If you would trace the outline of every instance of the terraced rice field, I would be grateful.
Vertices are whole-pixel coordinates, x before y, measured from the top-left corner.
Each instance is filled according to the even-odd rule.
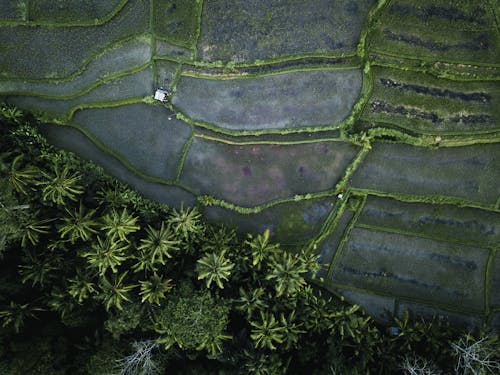
[[[261,232],[269,228],[274,238],[293,250],[304,247],[319,254],[322,267],[315,282],[360,304],[379,320],[410,310],[413,315],[446,316],[453,322],[474,326],[486,323],[500,330],[500,10],[496,1],[330,0],[295,1],[213,0],[166,0],[64,1],[0,2],[0,94],[2,100],[32,112],[47,124],[40,126],[50,142],[96,162],[149,197],[175,207],[199,205],[209,221],[237,228],[241,232]],[[154,102],[151,94],[160,86],[172,91],[169,103]]]

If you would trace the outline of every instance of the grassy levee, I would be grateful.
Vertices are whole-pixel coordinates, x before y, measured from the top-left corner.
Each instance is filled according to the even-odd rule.
[[[69,27],[88,26],[88,27],[104,25],[116,16],[123,8],[129,0],[119,0],[119,3],[109,13],[104,15],[99,18],[93,18],[92,20],[84,21],[65,21],[43,20],[32,20],[33,16],[33,11],[31,8],[29,0],[27,6],[25,20],[0,20],[0,26],[40,26],[63,27]]]
[[[500,209],[493,205],[484,204],[473,201],[445,195],[430,195],[408,194],[389,192],[375,190],[371,189],[351,187],[351,192],[362,195],[371,195],[383,197],[388,197],[407,202],[413,202],[437,204],[448,204],[455,205],[459,207],[472,207],[494,212],[500,212]]]
[[[235,204],[222,199],[219,199],[210,195],[199,195],[198,202],[204,206],[217,206],[236,211],[241,214],[252,214],[259,213],[268,208],[270,208],[280,204],[287,203],[304,201],[325,198],[334,197],[338,194],[333,190],[328,190],[319,192],[304,194],[298,194],[292,197],[281,198],[270,200],[262,204],[247,207]]]
[[[348,240],[351,232],[355,226],[357,221],[366,202],[366,196],[358,196],[361,200],[356,209],[355,213],[353,217],[346,228],[344,232],[341,240],[337,249],[336,250],[330,265],[329,270],[325,278],[327,281],[331,278],[334,268],[344,247]]]
[[[183,146],[179,160],[176,170],[174,182],[179,182],[179,180],[183,170],[185,160],[189,151],[191,145],[195,136],[194,130],[192,128],[192,132],[190,136]]]

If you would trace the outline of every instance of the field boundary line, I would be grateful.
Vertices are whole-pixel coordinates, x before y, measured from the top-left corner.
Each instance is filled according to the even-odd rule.
[[[176,167],[175,179],[174,180],[175,182],[179,182],[183,169],[185,160],[186,160],[189,150],[194,138],[194,132],[191,126],[191,132],[189,137],[184,144],[181,151],[181,154]]]
[[[210,195],[200,195],[198,200],[200,204],[206,207],[211,206],[216,206],[228,209],[241,214],[248,215],[259,213],[267,209],[281,204],[288,203],[308,201],[335,197],[336,195],[335,191],[329,190],[324,191],[300,195],[300,194],[288,197],[273,199],[258,205],[247,207],[234,204],[223,199],[220,199]]]
[[[370,189],[351,187],[352,191],[361,195],[369,195],[392,198],[404,202],[414,202],[438,204],[449,204],[461,207],[467,207],[476,208],[488,211],[499,213],[500,209],[496,208],[492,205],[483,204],[475,201],[470,201],[452,196],[434,195],[421,195],[386,192]]]
[[[428,235],[416,232],[412,232],[407,230],[389,227],[373,225],[369,224],[357,223],[356,227],[364,229],[372,230],[376,231],[403,235],[408,237],[412,237],[426,239],[438,242],[447,243],[454,245],[464,245],[468,247],[473,247],[482,249],[490,251],[494,249],[495,245],[488,244],[474,241],[470,242],[469,241],[465,242],[461,240],[448,239],[443,237],[439,237],[431,235]]]
[[[358,219],[361,214],[366,203],[366,196],[360,196],[361,200],[358,206],[352,219],[351,219],[343,233],[341,241],[340,241],[337,249],[336,249],[329,266],[328,272],[325,279],[330,281],[334,271],[334,269],[338,262],[341,254],[344,251],[345,245],[348,241],[352,230],[355,226]]]

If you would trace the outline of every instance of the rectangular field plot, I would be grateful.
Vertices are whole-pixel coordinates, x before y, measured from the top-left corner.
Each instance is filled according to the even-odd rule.
[[[26,3],[5,0],[0,2],[0,21],[26,21],[27,13],[27,7]]]
[[[259,213],[253,214],[241,214],[231,210],[215,206],[205,207],[205,216],[210,221],[219,224],[223,224],[228,227],[234,227],[241,233],[263,233],[266,229],[270,230],[273,241],[276,241],[283,245],[291,245],[295,246],[307,244],[314,236],[318,234],[324,221],[334,206],[334,199],[322,199],[318,200],[310,200],[298,202],[283,203],[266,209]]]
[[[379,231],[361,228],[354,228],[334,267],[331,279],[335,283],[401,297],[479,310],[484,309],[484,285],[486,266],[489,253],[486,249]]]
[[[30,4],[29,8],[30,21],[39,21],[56,24],[59,23],[93,23],[97,20],[103,19],[111,15],[115,9],[123,3],[123,0],[84,0],[66,0],[62,1],[48,0],[28,0]]]
[[[400,302],[398,308],[398,318],[403,318],[405,311],[408,311],[410,318],[416,319],[421,317],[423,318],[430,319],[434,318],[438,320],[442,320],[449,321],[451,324],[469,328],[470,329],[476,329],[483,326],[485,322],[485,318],[478,314],[470,314],[454,312],[426,305],[408,302]]]
[[[195,138],[187,155],[181,177],[181,182],[202,194],[208,194],[238,205],[255,206],[271,200],[332,189],[340,178],[359,149],[348,143],[334,141],[286,145],[232,145]]]
[[[146,32],[149,28],[149,2],[140,0],[129,0],[122,10],[111,20],[103,25],[95,27],[55,27],[43,26],[34,28],[29,26],[0,26],[0,71],[3,77],[16,77],[28,80],[32,79],[59,78],[65,77],[78,70],[86,61],[109,45],[141,33]]]
[[[71,79],[57,82],[42,82],[23,80],[4,80],[0,81],[0,94],[10,94],[41,95],[54,96],[58,95],[63,96],[72,95],[90,86],[96,82],[123,71],[130,70],[145,64],[150,60],[152,53],[150,44],[150,40],[143,38],[134,38],[111,48],[98,56],[87,65],[82,73]]]
[[[194,58],[195,50],[189,49],[185,47],[178,46],[168,42],[162,40],[156,39],[156,50],[155,55],[162,57],[168,57],[176,59],[185,60],[191,60]]]
[[[168,120],[172,113],[162,106],[154,106],[140,103],[136,104],[105,108],[86,109],[77,111],[74,117],[74,123],[89,132],[107,147],[118,154],[141,172],[168,180],[175,178],[177,165],[181,157],[181,151],[191,133],[190,127],[182,121],[176,119]]]
[[[142,98],[150,95],[153,90],[153,72],[151,67],[144,70],[106,82],[87,93],[72,99],[65,100],[59,99],[49,99],[26,96],[15,96],[7,98],[9,102],[21,108],[36,111],[42,111],[60,115],[68,115],[71,109],[80,105],[88,103],[96,103],[103,104],[109,101],[114,101],[135,98]]]
[[[499,129],[500,113],[500,86],[495,82],[460,82],[437,78],[425,74],[385,68],[373,68],[374,84],[373,94],[363,113],[363,119],[367,121],[385,122],[411,130],[434,133],[441,132],[467,132]]]
[[[317,274],[318,277],[326,277],[332,261],[338,249],[348,225],[354,217],[354,212],[350,210],[344,210],[340,219],[331,233],[318,245],[317,252],[319,255],[318,263],[321,265],[321,269]]]
[[[391,54],[410,56],[427,60],[489,63],[496,64],[500,59],[500,44],[499,35],[496,29],[495,17],[488,1],[483,2],[434,0],[427,0],[417,3],[406,0],[397,0],[390,3],[381,14],[377,26],[371,36],[368,44],[371,51],[378,51]]]
[[[409,194],[423,196],[428,195],[449,196],[493,206],[500,195],[500,144],[486,144],[431,150],[403,144],[375,143],[364,161],[355,172],[352,179],[352,183],[354,187],[392,193]]]
[[[157,37],[164,38],[175,43],[188,47],[193,47],[196,42],[197,36],[199,14],[201,10],[200,8],[203,2],[198,0],[153,0],[153,31]]]
[[[203,7],[201,35],[198,45],[198,55],[203,60],[231,60],[238,61],[276,58],[282,56],[297,54],[331,54],[354,53],[360,36],[361,28],[370,8],[376,2],[372,0],[311,0],[307,1],[295,0],[262,1],[258,0],[206,0]]]
[[[359,225],[378,228],[389,228],[396,231],[401,231],[432,238],[464,243],[471,243],[489,246],[497,246],[500,242],[500,213],[471,208],[462,208],[450,205],[437,205],[418,203],[411,203],[403,202],[393,199],[373,196],[369,196],[357,223]]]
[[[359,305],[371,316],[380,321],[389,322],[394,314],[395,302],[395,298],[382,296],[354,291],[346,289],[340,289],[339,291],[350,303]]]
[[[172,103],[193,119],[200,120],[226,129],[247,130],[296,128],[336,124],[348,116],[358,97],[361,87],[361,72],[356,69],[350,70],[331,70],[287,73],[253,78],[218,80],[196,78],[185,76],[181,77]]]
[[[132,187],[137,190],[147,198],[166,204],[171,207],[177,208],[191,206],[195,204],[196,200],[195,196],[177,186],[170,186],[145,180],[128,169],[117,159],[97,147],[92,141],[79,131],[69,126],[62,126],[47,124],[43,124],[39,129],[46,137],[51,144],[75,153],[81,157],[94,162],[115,177],[127,183]]]

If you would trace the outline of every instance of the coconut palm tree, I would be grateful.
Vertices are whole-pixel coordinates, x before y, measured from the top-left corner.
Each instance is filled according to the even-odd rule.
[[[64,205],[66,204],[66,199],[73,201],[77,201],[77,196],[83,193],[83,187],[79,184],[81,177],[78,173],[71,173],[70,169],[68,165],[62,167],[57,163],[53,169],[53,174],[42,171],[42,175],[44,179],[37,184],[43,186],[42,193],[42,199],[45,201],[49,201],[57,204]]]
[[[260,322],[251,321],[250,323],[252,327],[251,337],[254,342],[254,346],[257,348],[276,350],[277,349],[276,344],[282,344],[284,340],[285,329],[281,326],[280,322],[276,319],[272,313],[260,311]]]
[[[265,290],[260,287],[259,288],[255,288],[248,291],[242,288],[239,289],[240,297],[237,301],[237,309],[242,311],[246,313],[248,319],[250,319],[254,311],[262,311],[268,308],[268,304],[265,300]]]
[[[185,240],[186,243],[198,237],[204,233],[205,228],[201,220],[201,215],[197,208],[195,207],[184,209],[182,206],[179,211],[174,208],[168,221],[174,231],[178,236],[181,240]]]
[[[224,256],[225,252],[224,251],[220,253],[215,253],[207,254],[203,257],[197,261],[196,270],[198,274],[198,280],[205,279],[207,288],[211,288],[210,287],[213,281],[219,288],[223,289],[224,287],[223,282],[228,280],[229,277],[234,266],[234,264]]]
[[[269,257],[274,254],[280,251],[279,245],[269,243],[270,235],[270,230],[266,229],[262,235],[259,234],[255,239],[253,236],[249,235],[247,240],[244,243],[250,247],[252,258],[252,265],[257,267],[258,270],[260,270],[262,262]]]
[[[138,231],[140,228],[140,226],[136,224],[139,218],[133,216],[128,213],[126,208],[122,208],[124,209],[119,213],[114,209],[103,217],[103,224],[101,227],[102,230],[106,231],[106,235],[111,239],[114,240],[117,238],[121,241],[128,242],[127,235],[134,232]]]
[[[149,280],[143,281],[139,281],[140,285],[140,293],[138,294],[142,296],[141,303],[146,301],[152,304],[160,305],[160,300],[165,299],[165,294],[173,288],[172,279],[165,279],[155,273]]]
[[[89,251],[83,254],[83,257],[87,258],[90,267],[98,269],[99,275],[103,276],[108,269],[111,269],[113,273],[117,273],[117,267],[128,258],[124,254],[129,246],[129,243],[118,242],[109,238],[104,239],[101,237],[97,237],[97,243],[92,244],[92,251]]]
[[[99,284],[100,290],[98,297],[103,303],[107,311],[114,307],[120,310],[124,309],[123,308],[123,302],[130,302],[129,292],[138,285],[124,285],[124,280],[128,274],[128,270],[120,275],[114,274],[111,281],[105,276],[101,277]]]
[[[302,289],[307,284],[303,276],[308,270],[305,264],[299,256],[291,254],[287,252],[284,252],[278,255],[274,255],[269,262],[270,273],[266,276],[266,280],[272,280],[274,283],[277,296],[286,295],[294,295]]]
[[[98,224],[98,222],[92,219],[95,214],[95,210],[91,210],[87,211],[80,200],[79,209],[72,212],[67,209],[65,209],[67,216],[62,219],[63,223],[59,226],[58,231],[63,239],[64,238],[68,237],[69,241],[73,244],[79,239],[86,241],[90,240],[91,235],[97,233],[96,229],[94,229]]]
[[[93,294],[96,293],[95,284],[91,282],[91,278],[89,274],[79,269],[75,277],[68,280],[69,281],[68,292],[71,296],[77,300],[80,304],[82,303]]]
[[[5,153],[0,156],[0,171],[2,175],[6,175],[7,182],[18,192],[24,195],[28,195],[29,190],[37,184],[37,180],[41,175],[41,171],[37,168],[33,166],[28,166],[22,167],[23,155],[19,155],[13,158],[9,168],[5,159],[7,157],[11,155],[9,153]]]
[[[54,276],[52,272],[56,270],[54,259],[49,259],[34,255],[29,251],[25,259],[26,263],[19,266],[19,271],[22,277],[22,282],[24,283],[31,279],[32,287],[38,284],[43,287],[48,280]]]
[[[150,257],[153,264],[157,262],[163,265],[165,264],[165,258],[172,258],[171,252],[179,250],[180,241],[176,239],[174,234],[169,225],[165,225],[163,221],[159,229],[155,229],[149,225],[146,229],[147,238],[141,239],[138,249]]]
[[[9,305],[1,310],[0,311],[0,318],[3,327],[13,326],[16,333],[18,333],[27,320],[35,317],[35,311],[40,311],[43,309],[34,307],[29,304],[24,304],[18,303],[11,301]]]
[[[56,219],[50,219],[38,220],[36,219],[39,214],[38,210],[34,214],[21,217],[20,230],[22,234],[21,241],[21,245],[24,249],[27,245],[28,241],[33,245],[38,244],[41,234],[46,234],[50,233],[51,226],[47,224]]]

